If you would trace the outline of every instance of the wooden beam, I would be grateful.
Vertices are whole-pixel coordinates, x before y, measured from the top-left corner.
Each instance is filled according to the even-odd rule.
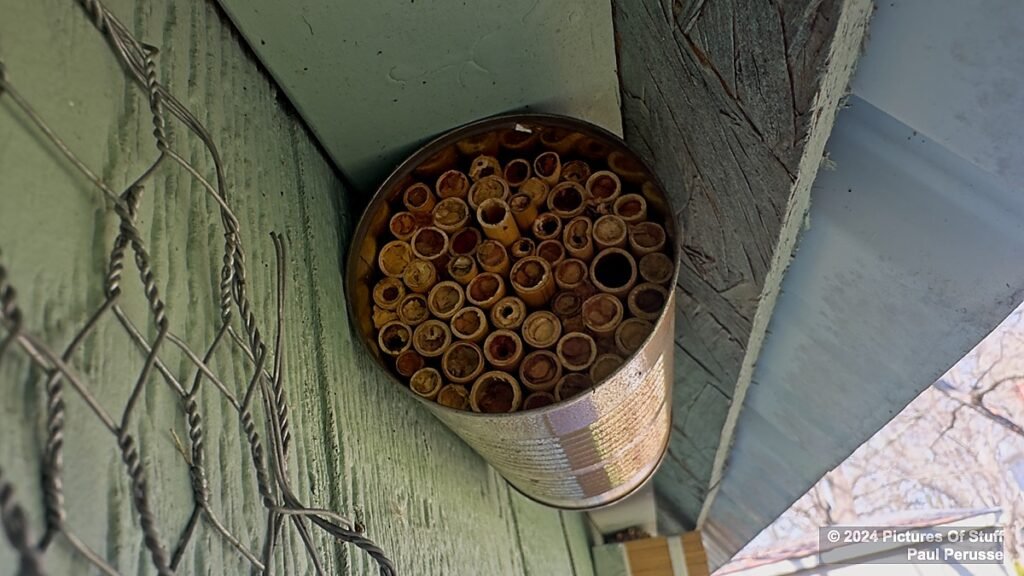
[[[661,520],[671,530],[694,526],[713,499],[727,461],[731,440],[784,273],[809,206],[810,192],[836,112],[860,52],[872,6],[870,0],[749,0],[641,1],[613,0],[623,99],[624,132],[628,141],[653,164],[673,197],[684,232],[679,304],[678,375],[675,392],[674,436],[666,463],[656,478]]]

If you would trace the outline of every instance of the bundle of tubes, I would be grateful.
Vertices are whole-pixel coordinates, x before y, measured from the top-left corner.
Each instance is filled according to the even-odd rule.
[[[466,139],[423,164],[415,173],[423,178],[407,186],[392,204],[388,238],[381,238],[377,266],[380,277],[372,291],[374,323],[381,352],[392,359],[395,372],[417,395],[455,409],[497,414],[539,409],[584,393],[614,373],[647,339],[667,302],[674,268],[664,226],[649,208],[644,186],[647,176],[634,160],[582,135],[557,129],[547,131],[490,133]]]

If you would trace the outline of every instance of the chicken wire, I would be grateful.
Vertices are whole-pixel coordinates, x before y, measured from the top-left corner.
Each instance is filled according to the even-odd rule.
[[[106,263],[102,302],[60,352],[25,326],[15,290],[0,260],[0,365],[11,355],[22,354],[43,374],[40,393],[45,395],[45,435],[40,460],[44,534],[32,536],[23,507],[0,466],[0,524],[19,561],[19,574],[44,574],[44,559],[56,538],[63,538],[73,550],[103,574],[119,574],[109,561],[90,547],[68,527],[63,485],[65,393],[77,394],[114,439],[127,474],[134,511],[149,558],[159,575],[174,574],[202,520],[262,574],[272,573],[275,550],[287,525],[297,532],[318,575],[326,573],[311,531],[318,528],[336,540],[353,544],[374,558],[383,576],[397,574],[384,552],[363,534],[363,527],[331,511],[306,507],[290,485],[288,468],[291,431],[282,371],[285,288],[285,245],[281,236],[271,233],[277,260],[277,324],[272,343],[264,338],[246,293],[246,262],[237,219],[229,204],[224,170],[212,137],[194,115],[157,80],[156,48],[140,42],[98,0],[77,0],[94,26],[103,35],[128,78],[146,92],[158,156],[124,190],[114,190],[84,164],[16,89],[0,61],[0,99],[7,98],[62,155],[101,192],[120,224]],[[146,188],[158,167],[171,162],[186,170],[217,203],[225,241],[220,275],[215,336],[200,354],[171,329],[149,255],[137,224],[136,212]],[[213,386],[236,411],[249,448],[255,480],[266,515],[261,550],[252,550],[227,529],[212,506],[205,458],[203,416],[197,399],[202,386]],[[195,506],[172,547],[168,547],[149,502],[154,488],[149,485],[137,442],[128,428],[145,408],[139,401],[144,388],[162,383],[180,397],[187,428],[187,441],[179,445],[191,482]],[[74,355],[100,321],[111,320],[127,334],[143,361],[120,415],[104,408],[73,361]],[[215,176],[212,182],[175,150],[167,132],[167,121],[178,120],[201,141],[212,160]],[[155,328],[155,337],[147,338],[139,323],[118,302],[133,264],[148,305],[146,323]],[[211,362],[217,349],[235,346],[245,357],[252,377],[234,387],[219,377]],[[188,359],[188,369],[172,371],[160,356],[171,346]],[[253,415],[257,401],[264,418]]]

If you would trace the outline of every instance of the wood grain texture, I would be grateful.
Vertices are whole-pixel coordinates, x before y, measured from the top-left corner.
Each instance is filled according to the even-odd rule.
[[[345,310],[340,263],[360,202],[350,197],[308,133],[211,2],[110,0],[109,5],[141,40],[158,46],[160,79],[210,128],[223,156],[232,201],[248,252],[249,289],[260,325],[272,327],[274,314],[272,230],[284,234],[289,248],[285,378],[293,431],[292,483],[309,505],[330,508],[362,522],[404,574],[591,574],[583,517],[542,508],[516,496],[484,462],[390,382],[355,342]],[[104,264],[117,223],[98,191],[66,167],[6,99],[0,96],[0,245],[29,330],[60,349],[100,301]],[[0,23],[0,54],[10,79],[85,162],[115,187],[124,185],[156,155],[142,92],[127,83],[104,41],[74,2],[46,0],[5,5]],[[185,171],[168,167],[159,171],[138,212],[173,329],[197,347],[212,339],[222,238],[215,204]],[[65,485],[70,529],[125,574],[151,574],[130,501],[130,489],[113,440],[72,393],[67,395]],[[42,380],[21,356],[7,354],[0,367],[0,461],[38,536],[41,526],[38,459],[42,440]],[[186,437],[180,400],[155,381],[139,399],[146,415],[134,421],[164,546],[171,548],[192,507],[187,468],[172,436]],[[226,526],[252,548],[260,546],[265,518],[236,416],[213,389],[201,392],[213,506]],[[112,322],[104,322],[73,359],[107,409],[119,412],[143,358],[122,353],[131,343]],[[201,525],[179,571],[186,574],[248,574],[247,564],[215,532]],[[376,574],[375,567],[363,553],[319,539],[329,574]],[[313,572],[296,535],[288,532],[277,558],[277,573],[306,574]],[[89,573],[59,538],[46,560],[53,574]],[[248,367],[237,353],[224,351],[213,362],[229,385],[240,387]],[[208,173],[212,166],[201,147],[179,126],[170,128],[177,149]],[[135,318],[144,318],[145,301],[136,283],[128,281],[122,306]],[[0,575],[16,570],[6,540],[0,540]],[[168,351],[165,362],[187,373],[187,362]]]
[[[617,34],[626,139],[653,165],[675,201],[684,230],[680,288],[674,434],[668,459],[656,478],[661,526],[670,532],[692,527],[712,497],[726,463],[731,438],[781,281],[809,203],[810,189],[839,105],[860,50],[871,5],[870,0],[794,0],[770,2],[747,0],[612,1]]]

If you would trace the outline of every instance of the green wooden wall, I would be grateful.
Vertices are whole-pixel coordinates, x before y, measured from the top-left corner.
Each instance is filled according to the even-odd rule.
[[[346,315],[340,261],[363,199],[349,195],[308,133],[212,2],[110,0],[108,5],[142,41],[159,46],[159,78],[206,123],[219,146],[248,254],[249,290],[261,325],[274,326],[274,254],[269,232],[283,233],[289,246],[285,381],[294,432],[292,483],[311,505],[335,509],[366,524],[367,534],[384,547],[404,575],[592,575],[583,516],[541,508],[516,495],[481,459],[381,375],[355,341]],[[27,329],[59,349],[102,299],[103,268],[117,226],[108,202],[49,147],[5,96],[0,97],[0,256],[18,290]],[[155,155],[143,93],[128,83],[102,38],[75,2],[0,0],[0,54],[9,78],[86,163],[114,187],[125,185]],[[160,169],[139,210],[140,228],[155,262],[155,273],[175,330],[197,346],[212,339],[222,236],[215,204],[183,169],[167,167]],[[130,500],[130,487],[112,437],[90,416],[80,398],[67,394],[66,498],[71,529],[125,574],[151,574]],[[0,362],[0,466],[15,486],[37,536],[41,528],[38,457],[43,439],[42,377],[15,351]],[[192,501],[187,471],[170,432],[186,437],[181,402],[155,379],[141,399],[145,414],[134,421],[158,523],[169,549],[187,518]],[[202,393],[214,505],[227,527],[257,549],[265,519],[237,421],[217,393]],[[110,412],[119,413],[143,359],[123,352],[131,343],[109,320],[101,325],[72,360]],[[214,531],[201,525],[179,573],[248,574],[247,567]],[[330,573],[373,574],[376,568],[362,552],[320,541]],[[296,534],[289,533],[277,558],[278,573],[311,573]],[[46,558],[52,574],[83,574],[85,566],[60,539]],[[201,146],[179,126],[171,127],[177,150],[209,172],[211,165]],[[247,367],[238,354],[225,354],[218,364],[237,387]],[[145,300],[133,282],[124,309],[143,317]],[[12,550],[0,539],[0,576],[14,573]],[[170,353],[167,363],[184,368],[188,365]]]

